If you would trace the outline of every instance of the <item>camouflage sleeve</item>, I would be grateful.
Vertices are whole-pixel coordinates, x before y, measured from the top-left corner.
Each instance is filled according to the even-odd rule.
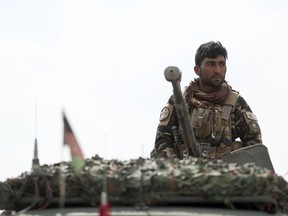
[[[262,143],[261,132],[260,125],[259,127],[258,121],[255,114],[254,114],[244,98],[239,95],[235,110],[235,129],[234,140],[239,137],[241,140],[243,144],[243,146],[254,145],[252,144]]]
[[[177,115],[175,110],[173,96],[171,96],[168,102],[165,107],[161,110],[159,122],[157,129],[155,141],[154,152],[154,157],[159,157],[170,158],[177,157],[175,153],[173,145],[175,141],[174,140],[173,132],[172,130],[172,126],[176,126],[178,128],[179,124],[177,119]]]

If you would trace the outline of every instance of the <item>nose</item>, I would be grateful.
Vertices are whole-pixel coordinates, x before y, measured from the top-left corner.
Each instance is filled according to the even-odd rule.
[[[215,69],[215,73],[220,73],[221,71],[221,66],[218,64],[216,64]]]

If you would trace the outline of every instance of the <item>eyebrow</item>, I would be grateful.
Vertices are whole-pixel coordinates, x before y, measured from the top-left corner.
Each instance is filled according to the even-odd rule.
[[[211,59],[212,60],[207,60],[206,63],[214,63],[218,61]],[[221,63],[226,63],[226,61],[224,60],[220,60],[222,61],[219,61]]]

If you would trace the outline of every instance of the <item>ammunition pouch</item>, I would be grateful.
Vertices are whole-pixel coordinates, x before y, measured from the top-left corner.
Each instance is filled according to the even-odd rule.
[[[268,150],[266,146],[262,144],[255,144],[249,146],[238,149],[239,150],[232,151],[227,155],[222,158],[224,162],[231,163],[243,164],[248,163],[254,163],[258,166],[266,168],[274,172],[274,169],[269,155]]]
[[[192,120],[191,124],[194,129],[196,137],[207,137],[212,133],[213,121],[213,113],[211,109],[197,108],[199,109],[195,109],[193,113]]]

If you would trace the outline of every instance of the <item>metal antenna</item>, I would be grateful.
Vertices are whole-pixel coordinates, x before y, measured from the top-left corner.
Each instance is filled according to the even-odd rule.
[[[34,150],[34,156],[32,162],[32,174],[34,175],[41,174],[40,164],[38,156],[38,149],[37,132],[37,102],[35,105],[35,133]]]
[[[38,136],[37,132],[38,124],[37,125],[38,121],[38,105],[36,101],[35,106],[35,136],[36,140]]]
[[[33,172],[40,169],[40,165],[38,155],[38,151],[37,138],[35,138],[34,145],[34,156],[32,162],[32,170]]]

